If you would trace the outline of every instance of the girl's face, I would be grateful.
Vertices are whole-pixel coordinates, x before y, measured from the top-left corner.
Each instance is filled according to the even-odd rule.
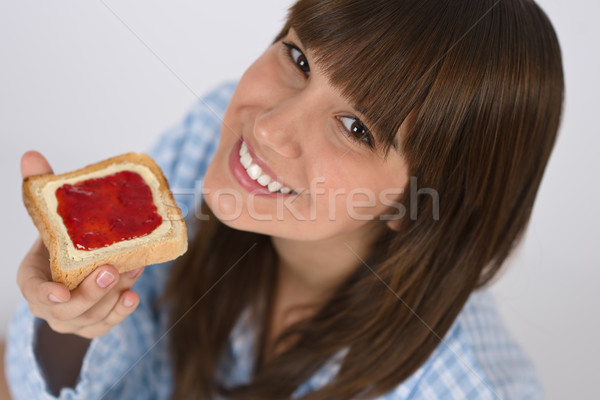
[[[394,203],[408,182],[408,168],[399,152],[392,147],[385,158],[382,152],[373,149],[375,133],[370,133],[368,123],[353,106],[328,79],[292,29],[285,38],[271,46],[245,73],[239,82],[224,117],[218,149],[206,173],[203,192],[208,205],[218,218],[233,228],[261,233],[282,238],[301,240],[321,240],[337,238],[342,240],[365,239],[373,227],[382,226],[388,214],[397,214],[403,207]]]

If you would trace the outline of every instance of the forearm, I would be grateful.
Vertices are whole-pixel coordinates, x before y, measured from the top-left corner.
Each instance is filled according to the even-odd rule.
[[[46,379],[49,391],[56,396],[63,387],[75,387],[79,376],[83,360],[91,340],[72,334],[61,334],[53,331],[45,321],[42,321],[38,330],[34,349],[40,367]]]

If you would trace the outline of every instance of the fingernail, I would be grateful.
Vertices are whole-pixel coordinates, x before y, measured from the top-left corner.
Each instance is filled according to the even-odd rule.
[[[64,302],[64,301],[56,297],[54,294],[50,293],[48,296],[48,299],[53,302],[57,303],[61,303]]]
[[[114,275],[107,271],[102,271],[98,276],[96,280],[97,283],[99,287],[104,288],[108,287],[114,280],[115,279]]]
[[[124,306],[127,307],[131,307],[134,303],[130,298],[126,297],[123,302]]]
[[[142,267],[139,267],[139,268],[129,271],[126,273],[128,277],[133,278],[135,278],[138,274],[141,271]]]

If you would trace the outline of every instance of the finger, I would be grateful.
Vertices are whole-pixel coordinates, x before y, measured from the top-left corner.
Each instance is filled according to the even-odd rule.
[[[120,275],[124,278],[123,281],[125,282],[129,282],[132,284],[140,277],[143,272],[145,268],[146,267],[139,267],[139,268],[132,270],[126,272]]]
[[[81,336],[91,338],[99,336],[104,334],[112,328],[120,323],[136,309],[139,303],[139,296],[134,291],[128,290],[122,294],[114,305],[114,306],[104,319],[94,324],[79,329],[76,333]]]
[[[128,291],[143,271],[144,267],[141,267],[121,274],[119,282],[112,287],[109,292],[100,299],[97,303],[77,317],[74,322],[81,326],[87,325],[92,322],[95,323],[104,319],[114,308],[115,304],[123,294]],[[128,299],[127,307],[131,305]]]
[[[49,174],[54,173],[50,165],[44,156],[40,153],[36,151],[29,151],[24,153],[21,159],[21,174],[23,179],[30,176],[45,174]]]
[[[63,284],[51,281],[51,275],[47,252],[39,237],[23,260],[17,272],[17,283],[23,295],[29,303],[38,304],[49,304],[52,302],[63,302],[69,300],[71,296],[69,291]]]
[[[106,318],[109,313],[113,310],[115,305],[118,301],[122,291],[118,287],[121,282],[116,285],[96,303],[82,313],[71,320],[72,324],[81,327],[94,325]]]
[[[48,251],[43,243],[42,239],[38,236],[37,240],[34,243],[24,258],[21,264],[26,265],[33,267],[49,281],[51,280],[51,271],[49,258],[50,258]],[[19,278],[18,272],[16,277]]]
[[[139,297],[135,291],[129,290],[123,292],[111,311],[104,319],[102,322],[107,326],[113,327],[114,326],[121,322],[136,309],[139,304]]]
[[[52,309],[52,316],[57,319],[62,320],[68,320],[73,319],[81,315],[96,305],[105,296],[109,293],[119,280],[119,275],[118,271],[115,267],[108,265],[99,267],[83,280],[81,284],[71,292],[71,297],[70,301],[59,304],[55,304]]]

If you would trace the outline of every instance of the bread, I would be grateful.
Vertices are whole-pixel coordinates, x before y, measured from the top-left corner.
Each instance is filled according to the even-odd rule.
[[[24,203],[49,252],[52,280],[64,283],[69,290],[76,288],[96,267],[108,264],[113,265],[121,273],[143,266],[173,260],[187,251],[187,231],[182,215],[174,200],[165,178],[160,169],[150,157],[144,154],[128,153],[86,167],[73,172],[57,175],[41,175],[25,178],[23,182],[23,197]],[[83,218],[65,220],[59,213],[58,205],[63,212],[79,208],[83,214],[93,207],[86,207],[79,198],[70,203],[66,203],[65,190],[82,185],[89,185],[93,182],[106,182],[121,176],[128,176],[141,184],[140,189],[130,189],[133,194],[146,193],[146,211],[139,212],[152,213],[154,223],[159,225],[140,236],[118,241],[110,245],[108,240],[102,247],[87,249],[82,243],[90,236],[102,241],[105,235],[114,235],[113,228],[117,222],[108,222],[109,217],[103,217],[101,209],[108,200],[95,203],[94,214],[86,218],[94,224],[105,224],[102,232],[89,232],[74,241],[71,237],[66,225],[72,230],[81,229]],[[131,217],[132,213],[120,210],[119,222]],[[145,187],[143,181],[150,188],[151,200]],[[120,191],[117,196],[125,196],[122,189],[109,189]],[[153,212],[152,201],[157,210]],[[130,229],[141,229],[141,225]],[[60,193],[57,198],[57,193],[62,186]],[[91,196],[89,192],[80,192]],[[115,200],[115,204],[122,204]],[[114,207],[126,207],[118,205]]]

